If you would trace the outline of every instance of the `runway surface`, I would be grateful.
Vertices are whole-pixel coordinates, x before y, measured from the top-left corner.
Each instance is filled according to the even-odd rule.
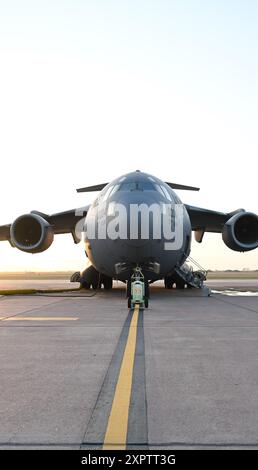
[[[75,449],[128,448],[147,449],[258,448],[258,376],[257,372],[258,354],[258,296],[229,297],[218,293],[208,297],[201,297],[190,291],[175,294],[158,287],[152,289],[149,310],[127,310],[124,289],[118,287],[111,292],[102,292],[93,297],[62,297],[26,296],[0,297],[0,448],[70,448]]]
[[[14,280],[10,279],[4,280],[0,279],[0,290],[19,289],[54,289],[52,290],[61,289],[79,288],[79,283],[70,283],[69,280],[60,279],[40,280],[36,279],[28,280]],[[230,289],[228,288],[243,290],[241,291],[249,290],[254,291],[258,291],[258,279],[211,279],[206,281],[205,280],[205,284],[212,289],[221,290]],[[164,281],[159,281],[154,284],[156,286],[164,286]]]

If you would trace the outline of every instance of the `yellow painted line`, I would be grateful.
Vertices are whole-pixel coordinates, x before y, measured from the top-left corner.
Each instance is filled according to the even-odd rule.
[[[105,435],[103,449],[107,450],[122,449],[126,449],[126,445],[128,425],[129,412],[132,384],[135,353],[137,336],[137,330],[139,311],[139,305],[136,305],[134,311],[131,321],[127,341],[121,366],[118,381],[116,387],[112,406]]]
[[[74,321],[79,319],[75,317],[20,317],[16,316],[18,317],[0,317],[0,321]]]

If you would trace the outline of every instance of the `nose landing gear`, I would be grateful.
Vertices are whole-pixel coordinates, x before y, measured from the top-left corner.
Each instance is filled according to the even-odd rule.
[[[149,285],[148,280],[145,280],[144,276],[141,271],[140,267],[136,267],[130,279],[127,284],[127,286],[128,308],[132,309],[135,305],[139,305],[140,308],[148,308],[149,290]]]

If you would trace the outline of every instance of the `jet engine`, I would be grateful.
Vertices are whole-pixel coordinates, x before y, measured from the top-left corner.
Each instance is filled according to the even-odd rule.
[[[11,240],[11,244],[20,250],[29,253],[39,253],[44,251],[48,249],[51,245],[53,241],[54,237],[54,233],[53,228],[44,218],[39,215],[35,214],[26,214],[19,217],[15,220],[11,226],[10,230]]]
[[[237,251],[243,252],[252,250],[258,247],[258,217],[256,214],[249,212],[242,212],[236,214],[229,219],[225,224],[222,231],[222,237],[225,244],[231,249]]]

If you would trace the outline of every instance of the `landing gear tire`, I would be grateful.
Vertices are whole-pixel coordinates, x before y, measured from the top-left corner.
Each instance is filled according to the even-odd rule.
[[[95,291],[100,285],[100,277],[99,272],[93,267],[95,266],[90,266],[82,273],[81,280],[81,285],[83,288],[90,289],[91,286]]]
[[[168,289],[172,289],[174,284],[174,283],[173,279],[169,277],[165,277],[164,281],[165,285],[165,288]]]
[[[176,289],[177,289],[181,290],[185,288],[185,283],[181,283],[177,282],[176,285]]]
[[[87,289],[90,289],[90,284],[86,282],[82,282],[81,284],[81,288],[89,290]]]
[[[146,296],[144,300],[144,305],[147,310],[148,307],[148,299]]]
[[[145,296],[148,300],[149,296],[150,298],[149,293],[149,284],[148,280],[145,280]]]
[[[127,297],[129,298],[131,294],[131,280],[128,280],[127,283]]]
[[[108,277],[106,277],[103,281],[103,285],[105,290],[109,290],[112,289],[113,285],[113,279]]]
[[[128,308],[131,309],[132,305],[131,299],[132,298],[128,297]]]

